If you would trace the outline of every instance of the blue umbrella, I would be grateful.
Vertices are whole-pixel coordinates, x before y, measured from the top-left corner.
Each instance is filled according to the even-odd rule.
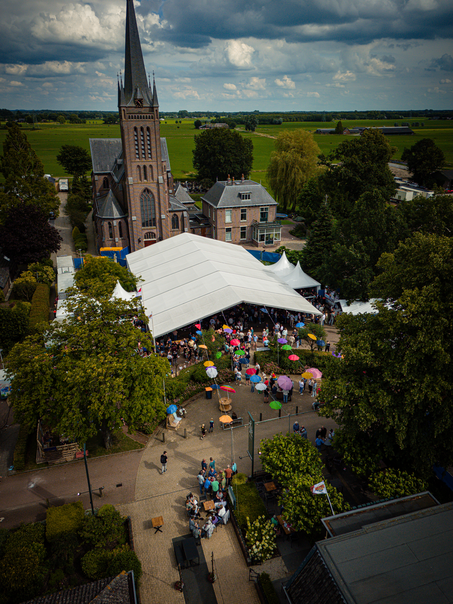
[[[166,410],[167,414],[172,414],[176,412],[177,410],[177,406],[175,404],[171,404]]]
[[[261,377],[258,375],[253,375],[250,377],[250,381],[254,383],[257,383],[261,381]]]
[[[318,346],[325,346],[325,341],[324,341],[320,339],[321,340],[317,340],[317,342],[316,342]]]
[[[295,326],[297,328],[302,328],[306,325],[302,322],[298,322]]]
[[[259,309],[263,312],[266,313],[268,313],[268,310],[267,309],[263,307],[264,308]]]
[[[249,359],[248,359],[244,357],[243,357],[239,359],[239,363],[243,364],[247,364],[249,363]]]
[[[210,386],[213,390],[218,389],[220,389],[220,386],[217,384],[211,384],[211,386]]]
[[[196,332],[197,335],[202,335],[202,331],[198,330]]]

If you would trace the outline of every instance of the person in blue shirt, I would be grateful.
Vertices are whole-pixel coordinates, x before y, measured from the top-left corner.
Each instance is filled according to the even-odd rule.
[[[294,421],[296,422],[293,425],[293,432],[297,434],[299,434],[300,428],[298,421]]]
[[[206,478],[204,485],[205,493],[206,498],[209,492],[211,488],[211,480],[210,482],[209,478]]]
[[[306,428],[303,426],[301,426],[300,429],[299,433],[302,438],[308,439],[308,436]]]

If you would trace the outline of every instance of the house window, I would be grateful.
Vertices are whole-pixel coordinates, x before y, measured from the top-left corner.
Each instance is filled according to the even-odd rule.
[[[152,165],[149,165],[149,179],[152,183],[153,179],[153,169]]]
[[[225,235],[225,241],[232,241],[232,229],[230,228],[226,228]]]
[[[179,230],[179,219],[177,214],[173,214],[172,219],[172,229],[175,230]]]
[[[241,208],[241,216],[240,218],[241,222],[247,221],[247,209],[243,208]]]
[[[147,143],[148,157],[151,158],[151,149],[150,134],[150,130],[148,126],[147,131]]]
[[[208,208],[208,217],[211,218],[211,209],[209,205]]]
[[[109,238],[112,239],[113,239],[113,232],[112,223],[110,222],[108,222],[108,226]]]
[[[119,237],[121,238],[123,237],[122,228],[122,223],[120,220],[118,223]]]
[[[268,218],[269,208],[267,207],[263,207],[265,208],[260,208],[260,222],[268,222]]]
[[[141,195],[140,200],[140,204],[142,223],[142,227],[147,227],[156,226],[156,218],[155,201],[153,193],[146,188]]]
[[[232,211],[230,208],[229,210],[225,210],[225,223],[231,223],[232,221]]]
[[[241,227],[240,230],[240,239],[242,240],[246,240],[247,238],[247,227]]]
[[[109,187],[109,182],[107,177],[104,177],[103,182],[103,188],[108,189]]]
[[[251,198],[251,193],[249,192],[242,192],[244,193],[240,193],[240,199],[243,200],[250,200]]]

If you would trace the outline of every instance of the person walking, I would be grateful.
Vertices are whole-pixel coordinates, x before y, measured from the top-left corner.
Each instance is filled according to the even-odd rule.
[[[201,427],[201,432],[202,436],[200,438],[202,441],[206,435],[206,429],[205,424],[202,424]]]
[[[203,490],[205,481],[204,471],[202,470],[201,469],[197,477],[199,484],[200,494],[200,498],[203,494]]]
[[[160,459],[162,466],[161,474],[162,474],[167,471],[167,459],[168,461],[167,453],[168,452],[164,451]]]
[[[308,436],[306,428],[303,426],[301,426],[300,429],[299,433],[302,438],[308,439]]]
[[[231,482],[231,479],[233,475],[233,472],[230,466],[231,465],[228,465],[224,472],[225,472],[226,479],[227,483],[227,486],[230,486]]]
[[[209,428],[209,433],[213,432],[214,426],[214,422],[213,418],[210,419]]]
[[[302,377],[299,381],[299,391],[300,395],[303,395],[304,393],[305,383],[303,378]]]

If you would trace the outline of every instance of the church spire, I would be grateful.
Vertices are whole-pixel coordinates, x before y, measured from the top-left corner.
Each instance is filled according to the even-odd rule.
[[[154,107],[158,107],[158,103],[157,90],[155,80],[154,71],[153,73],[153,105]]]
[[[127,0],[126,25],[125,67],[124,82],[124,97],[126,105],[133,105],[137,99],[141,100],[144,106],[152,106],[152,96],[148,85],[139,36],[133,0]]]

